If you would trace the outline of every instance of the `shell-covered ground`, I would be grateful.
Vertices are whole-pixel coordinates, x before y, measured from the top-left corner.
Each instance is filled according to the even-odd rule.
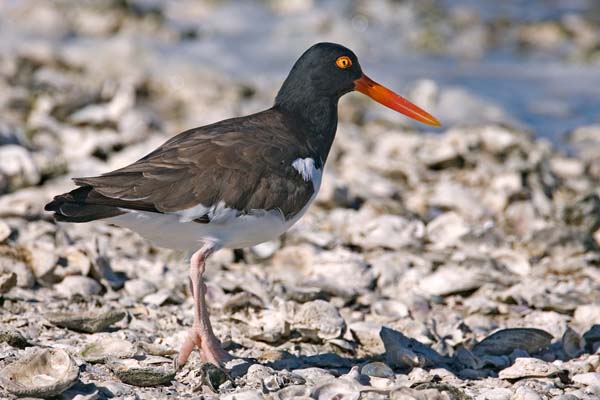
[[[0,57],[0,397],[28,396],[88,399],[122,398],[325,399],[598,399],[600,390],[600,125],[582,125],[569,132],[569,152],[560,151],[514,121],[488,123],[507,114],[499,108],[425,81],[415,82],[410,96],[449,124],[435,132],[415,127],[400,116],[356,94],[341,100],[338,132],[317,202],[302,220],[280,240],[244,250],[221,250],[209,260],[206,276],[211,317],[217,335],[236,358],[222,371],[201,362],[196,352],[180,371],[174,371],[172,361],[191,324],[193,306],[188,287],[186,255],[155,247],[132,232],[102,223],[57,224],[42,208],[54,195],[71,189],[70,177],[99,174],[136,160],[179,131],[231,116],[242,115],[268,107],[280,81],[258,80],[183,61],[168,51],[170,45],[197,40],[210,49],[211,33],[171,22],[213,16],[235,32],[236,21],[199,2],[55,2],[15,3],[1,8],[2,18],[20,27],[3,36]],[[483,22],[468,22],[488,33],[482,46],[491,46],[490,32],[510,32],[519,44],[546,49],[566,31],[572,47],[557,46],[566,58],[596,59],[600,38],[582,14],[578,31],[565,18],[553,24],[491,27]],[[297,23],[276,33],[288,38],[304,23],[314,30],[327,29],[309,18],[297,20],[289,16],[306,11],[302,2],[268,3],[273,12]],[[460,37],[465,12],[446,21],[448,37]],[[415,46],[429,43],[425,30],[412,39]],[[413,18],[422,18],[418,4],[406,3]],[[332,18],[333,38],[347,28]],[[472,119],[453,110],[464,106],[471,110]],[[356,2],[364,14],[370,10],[366,3]],[[355,30],[363,20],[353,18]]]

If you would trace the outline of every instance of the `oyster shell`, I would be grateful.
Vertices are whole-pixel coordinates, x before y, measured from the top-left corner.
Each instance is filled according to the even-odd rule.
[[[27,340],[19,331],[13,330],[0,330],[0,343],[6,343],[13,347],[22,349],[31,345]]]
[[[55,312],[46,314],[46,319],[53,324],[57,326],[69,329],[74,331],[86,333],[94,333],[102,331],[109,327],[113,323],[117,322],[125,317],[126,313],[125,311],[117,310],[108,310],[110,311],[98,312],[85,312],[81,313],[61,312]]]
[[[401,333],[386,327],[381,327],[380,336],[385,348],[385,356],[386,364],[393,368],[437,366],[448,364],[449,360],[439,354],[434,350],[424,344],[413,338],[408,337]]]
[[[559,373],[560,371],[557,367],[552,364],[536,358],[521,357],[516,359],[513,365],[500,371],[498,376],[502,379],[512,380],[530,377],[546,377],[553,376]]]
[[[478,356],[487,355],[507,355],[518,349],[524,350],[530,354],[535,353],[549,346],[553,337],[547,332],[543,330],[534,328],[511,328],[500,330],[487,337],[473,347],[473,353]]]
[[[70,387],[77,381],[79,374],[79,369],[72,358],[66,351],[59,349],[44,349],[35,352],[25,357],[10,364],[0,371],[0,381],[3,387],[11,393],[19,396],[46,397],[58,395]]]
[[[360,396],[360,392],[357,384],[341,379],[336,379],[336,380],[329,382],[315,388],[312,393],[312,398],[320,400],[327,400],[331,399],[344,400],[358,400]]]
[[[562,344],[563,350],[568,357],[573,358],[578,356],[585,350],[585,346],[586,342],[579,333],[574,330],[569,326],[565,331],[561,340]]]
[[[389,366],[382,362],[372,362],[365,365],[361,368],[361,373],[370,377],[394,379],[394,372]]]
[[[2,294],[6,293],[11,290],[11,289],[17,285],[17,275],[13,272],[8,272],[10,273],[0,274],[0,294]]]
[[[101,363],[112,357],[119,358],[132,358],[136,351],[134,344],[133,344],[126,340],[112,337],[105,337],[84,347],[81,353],[82,358],[87,361],[93,363]]]
[[[346,329],[346,325],[344,320],[339,313],[335,306],[330,303],[323,300],[316,300],[302,305],[294,317],[292,324],[292,328],[297,330],[305,337],[313,339],[334,339],[340,337]]]
[[[123,382],[132,385],[146,387],[166,384],[172,381],[175,377],[176,372],[171,365],[167,366],[155,366],[145,365],[133,359],[126,359],[124,360],[117,360],[109,362],[109,367],[116,376]]]

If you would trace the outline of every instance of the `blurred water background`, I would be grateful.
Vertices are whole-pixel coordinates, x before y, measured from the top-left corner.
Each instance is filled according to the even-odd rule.
[[[184,78],[195,70],[209,70],[248,86],[252,92],[264,93],[257,105],[267,106],[292,64],[303,51],[315,42],[332,41],[347,45],[357,53],[364,69],[371,77],[428,107],[446,124],[489,121],[513,123],[530,129],[538,136],[547,138],[560,147],[569,131],[576,127],[600,122],[600,2],[593,0],[511,0],[495,1],[449,0],[401,1],[397,0],[349,1],[193,1],[189,0],[71,1],[31,1],[5,0],[0,3],[0,54],[51,51],[104,73],[126,73],[133,70],[158,71],[170,75],[173,85],[198,85]],[[140,22],[135,28],[123,22],[122,13],[136,15]],[[221,114],[195,118],[198,123],[211,122]],[[241,112],[257,111],[254,104]]]

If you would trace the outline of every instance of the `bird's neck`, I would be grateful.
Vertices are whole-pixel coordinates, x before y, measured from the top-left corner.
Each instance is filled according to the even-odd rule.
[[[321,98],[316,97],[308,101],[305,97],[302,101],[297,101],[293,98],[282,97],[281,93],[277,97],[274,108],[287,115],[294,121],[299,133],[307,143],[309,147],[319,154],[324,163],[326,159],[334,139],[337,127],[337,99],[321,97]]]

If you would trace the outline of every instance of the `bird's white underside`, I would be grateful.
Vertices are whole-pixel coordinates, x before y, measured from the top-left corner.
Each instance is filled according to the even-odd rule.
[[[304,215],[314,200],[319,190],[322,176],[322,170],[315,168],[315,161],[310,158],[299,159],[291,163],[305,181],[311,181],[314,189],[313,195],[300,211],[286,220],[280,209],[264,210],[252,210],[249,214],[237,215],[237,210],[229,208],[223,201],[214,206],[209,207],[199,204],[193,207],[172,213],[160,214],[150,212],[129,210],[124,214],[104,220],[113,224],[131,229],[160,247],[182,250],[193,250],[204,244],[209,244],[216,248],[241,248],[253,246],[276,238],[285,232]],[[194,220],[208,214],[211,223],[199,223]]]

